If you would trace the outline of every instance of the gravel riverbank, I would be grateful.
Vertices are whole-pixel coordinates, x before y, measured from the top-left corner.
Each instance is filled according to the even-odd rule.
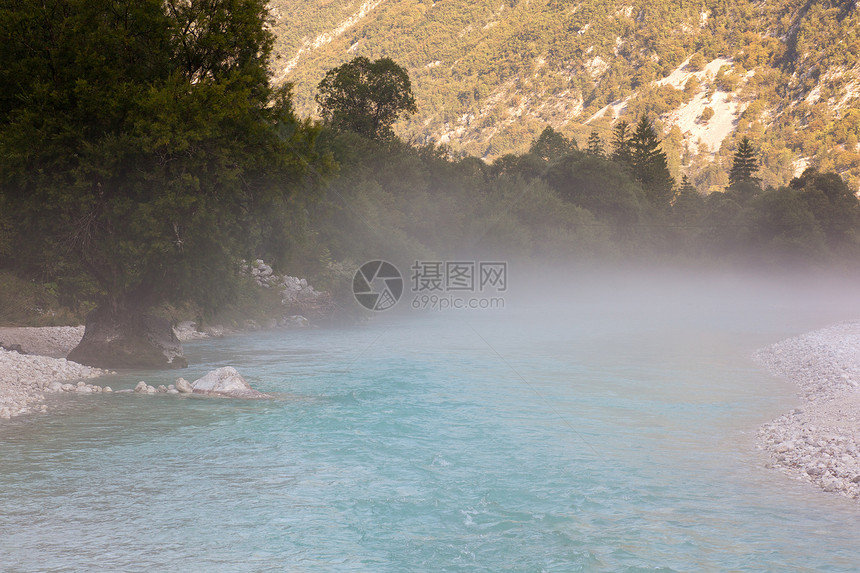
[[[46,392],[73,392],[91,393],[105,391],[102,387],[89,383],[85,380],[104,375],[107,371],[81,365],[62,358],[78,343],[83,335],[84,327],[0,328],[0,342],[7,346],[19,345],[26,354],[0,349],[0,419],[6,419],[23,414],[47,411],[43,400]]]
[[[860,321],[843,323],[779,342],[757,351],[752,357],[775,375],[792,381],[799,387],[803,405],[760,427],[758,434],[758,447],[768,452],[772,466],[794,478],[812,483],[826,491],[838,493],[855,499],[860,498]]]
[[[62,326],[60,327],[0,327],[0,345],[20,345],[23,351],[30,355],[37,355],[63,359],[80,342],[84,334],[85,326]]]
[[[76,327],[0,327],[0,420],[34,412],[46,412],[45,394],[66,392],[89,393],[113,392],[110,387],[93,384],[87,380],[110,373],[109,371],[82,365],[63,358],[79,343],[84,333],[84,326]],[[178,324],[174,332],[181,341],[238,333],[220,326],[211,327],[205,332],[198,332],[192,322]],[[216,390],[209,394],[230,395],[237,397],[268,397],[249,388],[231,388],[226,391]],[[147,393],[183,393],[172,386],[155,388],[141,381],[135,391]],[[287,318],[285,324],[302,327],[307,325],[307,320],[299,316]],[[298,324],[290,323],[290,319],[302,319]],[[21,353],[8,348],[21,349]]]

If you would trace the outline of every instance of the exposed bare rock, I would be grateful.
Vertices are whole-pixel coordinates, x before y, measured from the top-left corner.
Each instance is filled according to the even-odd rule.
[[[181,377],[176,380],[175,385],[176,390],[180,393],[188,394],[193,393],[193,388],[189,382]]]
[[[267,398],[269,396],[252,389],[248,383],[238,372],[234,367],[222,367],[208,373],[204,376],[194,381],[191,385],[195,394],[199,394],[221,396],[239,398]]]
[[[283,316],[277,318],[271,326],[302,327],[308,326],[311,321],[330,317],[334,311],[335,305],[330,293],[318,291],[303,278],[275,273],[270,266],[260,259],[250,262],[243,262],[241,266],[242,272],[253,279],[259,287],[278,290],[284,310]],[[253,330],[253,328],[246,324],[246,329]],[[295,320],[301,317],[301,321]]]

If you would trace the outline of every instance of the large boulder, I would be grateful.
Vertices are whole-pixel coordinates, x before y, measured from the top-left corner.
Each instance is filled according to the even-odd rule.
[[[178,393],[188,394],[193,393],[193,388],[190,383],[186,380],[180,376],[175,382],[175,387]]]
[[[181,368],[187,367],[187,361],[183,355],[183,349],[168,320],[143,313],[133,314],[118,317],[102,309],[96,309],[87,316],[85,332],[81,341],[68,355],[68,360],[91,366],[103,368],[123,368],[148,369]]]
[[[191,383],[194,394],[212,395],[239,398],[265,398],[269,396],[253,389],[248,383],[238,372],[234,367],[223,367],[212,371]]]

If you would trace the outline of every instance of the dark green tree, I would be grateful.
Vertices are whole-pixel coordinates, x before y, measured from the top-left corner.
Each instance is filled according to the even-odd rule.
[[[552,127],[547,126],[536,140],[532,144],[529,150],[529,154],[536,156],[546,162],[559,158],[577,149],[577,144],[574,139],[568,138],[556,131]]]
[[[263,0],[24,0],[0,9],[0,194],[14,216],[15,264],[44,275],[54,267],[73,268],[96,281],[100,292],[98,307],[88,319],[87,332],[75,358],[108,367],[157,365],[174,358],[151,347],[144,332],[154,324],[147,311],[164,301],[195,302],[211,309],[231,298],[237,258],[252,248],[250,229],[294,189],[309,159],[314,132],[293,117],[288,91],[270,88],[266,63],[273,41],[265,25],[267,14]],[[117,343],[99,348],[94,338],[98,331]],[[172,331],[160,332],[170,344]]]
[[[632,157],[631,142],[630,125],[624,120],[617,122],[613,129],[613,145],[612,160],[626,163],[630,163]]]
[[[703,198],[698,192],[689,180],[688,176],[685,173],[682,177],[682,184],[672,203],[672,212],[678,224],[682,226],[687,226],[696,223],[701,214],[704,202]]]
[[[655,205],[668,206],[673,194],[673,190],[675,183],[668,169],[667,156],[661,148],[659,139],[650,121],[644,115],[638,122],[629,140],[630,154],[630,161],[635,179],[642,184],[646,195]]]
[[[527,180],[533,178],[538,177],[546,171],[547,163],[535,155],[528,153],[521,155],[507,154],[495,159],[490,167],[490,171],[493,175],[498,176],[503,174],[511,177],[520,177]]]
[[[699,223],[701,227],[697,237],[697,243],[702,249],[719,256],[734,255],[742,244],[739,236],[740,220],[743,209],[735,200],[726,193],[714,192],[706,196],[703,203]]]
[[[372,61],[362,56],[328,71],[318,86],[317,102],[322,119],[335,129],[352,131],[370,139],[385,140],[393,137],[392,126],[397,119],[417,112],[417,106],[415,102],[408,73],[391,59],[383,58]]]
[[[755,197],[746,208],[741,226],[738,230],[739,238],[744,250],[741,254],[752,259],[757,264],[775,265],[789,263],[809,263],[820,262],[828,253],[821,227],[801,196],[801,192],[789,187],[775,189],[771,189]]]
[[[679,190],[679,194],[684,194],[697,193],[696,189],[690,181],[688,175],[683,173],[682,178],[681,186]]]
[[[823,231],[828,247],[836,254],[855,257],[860,254],[860,202],[842,178],[837,173],[821,173],[813,168],[807,168],[800,177],[793,179],[790,183],[790,187],[801,192],[800,197],[806,204]]]
[[[562,198],[590,211],[600,220],[608,222],[612,227],[617,238],[625,241],[633,238],[642,214],[642,192],[640,186],[632,179],[628,170],[619,169],[613,162],[586,154],[579,153],[569,155],[549,166],[545,178],[550,185]]]
[[[739,142],[733,158],[733,163],[729,175],[729,185],[732,186],[739,183],[749,183],[760,187],[760,179],[754,175],[759,170],[758,155],[750,139],[745,135]]]
[[[604,158],[605,154],[602,140],[596,130],[592,130],[589,136],[587,143],[587,147],[586,152],[591,155]]]

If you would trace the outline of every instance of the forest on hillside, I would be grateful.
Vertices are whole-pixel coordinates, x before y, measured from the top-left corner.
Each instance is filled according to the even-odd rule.
[[[611,114],[589,121],[603,106],[624,101],[621,118],[633,123],[639,115],[648,114],[663,137],[674,177],[686,174],[702,193],[724,187],[737,142],[745,135],[752,138],[761,152],[763,181],[770,186],[785,185],[806,166],[841,173],[856,191],[860,181],[860,12],[852,0],[815,0],[801,4],[787,1],[703,0],[694,2],[586,1],[573,4],[554,0],[515,1],[405,0],[391,2],[274,1],[275,60],[273,67],[277,79],[294,83],[297,109],[304,115],[315,114],[314,89],[326,71],[356,56],[392,58],[410,71],[420,112],[396,125],[403,139],[423,143],[444,143],[452,150],[492,160],[506,153],[522,153],[547,125],[582,142],[593,128],[610,138],[613,120]],[[700,149],[693,135],[687,138],[674,126],[671,114],[697,95],[707,102],[728,100],[736,111],[732,133],[713,149]],[[695,72],[720,58],[727,62],[706,79],[702,76],[680,87],[659,83],[674,71]],[[707,111],[698,118],[707,128]]]

